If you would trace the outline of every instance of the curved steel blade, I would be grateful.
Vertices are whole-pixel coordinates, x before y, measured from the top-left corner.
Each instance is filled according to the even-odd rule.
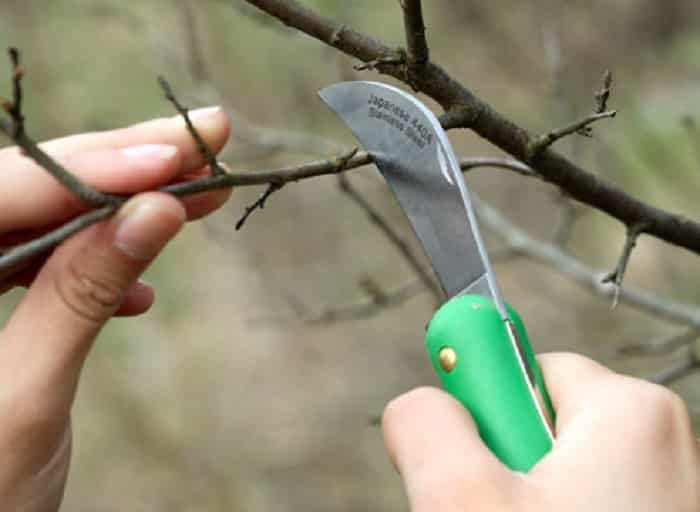
[[[373,157],[377,166],[396,196],[429,258],[443,288],[448,297],[464,293],[477,293],[490,297],[505,320],[507,316],[486,252],[457,159],[444,131],[433,113],[414,97],[397,88],[376,82],[355,81],[335,84],[319,92],[320,96],[349,126],[362,145]]]

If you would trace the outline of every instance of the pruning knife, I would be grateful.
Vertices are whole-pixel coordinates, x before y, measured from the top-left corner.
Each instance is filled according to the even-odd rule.
[[[503,301],[492,270],[458,161],[450,143],[436,116],[415,97],[397,88],[377,82],[353,81],[334,84],[320,91],[321,98],[350,128],[363,147],[368,151],[406,214],[432,265],[447,299],[430,320],[426,335],[426,346],[429,357],[445,389],[469,410],[485,443],[500,460],[513,470],[526,472],[551,450],[554,439],[554,412],[521,319],[515,310]]]

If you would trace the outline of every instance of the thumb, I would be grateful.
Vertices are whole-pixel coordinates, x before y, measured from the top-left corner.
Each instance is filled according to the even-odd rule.
[[[503,503],[504,508],[520,480],[491,453],[480,438],[475,424],[468,412],[459,402],[441,390],[426,387],[416,389],[395,399],[386,407],[382,421],[386,448],[392,461],[404,480],[412,511],[417,512],[456,510],[480,510],[487,506],[492,510],[502,510],[497,506]]]
[[[127,291],[169,240],[179,231],[185,219],[184,209],[176,199],[160,193],[148,193],[140,195],[126,203],[115,217],[105,223],[89,228],[61,245],[48,260],[3,330],[2,337],[2,369],[14,377],[15,389],[46,415],[67,414],[72,403],[81,368],[94,339],[104,325],[118,309]]]

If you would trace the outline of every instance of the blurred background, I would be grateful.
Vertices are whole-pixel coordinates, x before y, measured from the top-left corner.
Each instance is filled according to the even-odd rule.
[[[388,308],[372,304],[416,279],[408,264],[351,199],[339,191],[337,179],[328,177],[291,184],[276,194],[237,233],[233,225],[262,190],[238,190],[228,207],[210,219],[191,225],[147,274],[157,288],[157,305],[143,318],[112,321],[90,357],[75,409],[75,452],[64,511],[325,511],[406,510],[401,484],[386,458],[377,419],[389,399],[418,385],[437,383],[423,351],[423,330],[436,305],[430,292],[411,293]],[[191,107],[221,102],[233,117],[233,136],[223,159],[236,171],[264,169],[335,155],[356,142],[318,99],[315,91],[340,79],[377,76],[353,71],[353,62],[268,18],[240,1],[4,0],[0,4],[0,45],[16,45],[25,53],[28,130],[39,140],[82,131],[109,129],[173,113],[156,85],[156,75],[164,74]],[[547,131],[591,112],[604,70],[611,69],[615,79],[610,107],[619,109],[618,118],[594,125],[593,138],[574,136],[558,142],[556,148],[644,201],[699,219],[700,135],[695,123],[700,96],[700,4],[692,0],[634,0],[457,2],[434,0],[424,6],[432,57],[483,99],[532,132]],[[523,315],[536,351],[572,350],[592,357],[620,371],[650,378],[686,357],[695,342],[693,333],[679,349],[649,358],[630,346],[657,342],[687,329],[646,313],[585,289],[557,270],[523,257],[507,257],[502,239],[486,229],[487,243],[499,257],[495,266],[505,296]],[[595,211],[573,206],[551,186],[507,172],[482,168],[467,175],[469,186],[538,241],[558,246],[602,274],[614,268],[624,241],[624,226]],[[642,236],[631,260],[625,283],[680,302],[700,305],[700,257]],[[307,5],[396,46],[403,45],[402,16],[396,0],[305,1]],[[421,253],[397,205],[373,167],[348,173],[352,184]],[[467,132],[449,132],[459,156],[500,155],[499,151]],[[696,418],[700,411],[700,377],[691,375],[674,382]],[[6,319],[21,291],[2,297],[2,316]],[[0,91],[9,91],[9,72],[0,72]]]

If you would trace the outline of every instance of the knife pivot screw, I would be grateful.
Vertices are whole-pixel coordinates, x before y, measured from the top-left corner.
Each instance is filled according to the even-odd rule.
[[[439,350],[438,358],[440,366],[444,371],[448,373],[452,371],[455,367],[457,363],[457,355],[454,349],[450,347],[444,347]]]

